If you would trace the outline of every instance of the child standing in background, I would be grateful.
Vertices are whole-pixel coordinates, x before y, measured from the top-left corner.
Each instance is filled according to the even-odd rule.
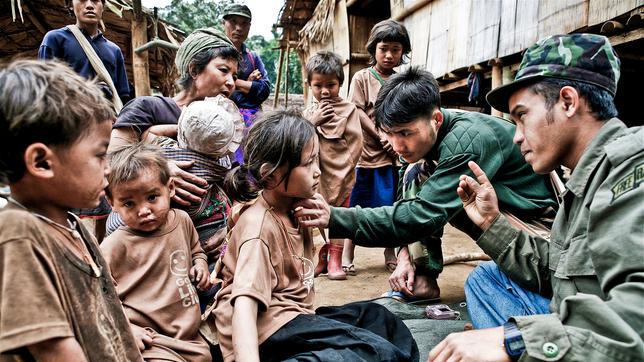
[[[357,110],[354,104],[346,101],[339,96],[339,92],[344,80],[343,66],[340,57],[332,52],[326,51],[320,51],[309,59],[306,65],[307,77],[316,102],[306,110],[304,115],[316,128],[320,144],[320,167],[321,171],[320,192],[327,202],[333,206],[348,206],[350,194],[355,182],[355,167],[361,155],[362,145],[361,117],[367,117],[364,113]],[[315,276],[328,271],[328,278],[334,280],[346,279],[346,274],[342,267],[342,252],[345,239],[332,239],[329,244],[324,244],[319,253],[319,261],[315,271]],[[366,118],[363,122],[370,122]]]
[[[401,24],[393,20],[385,20],[378,23],[372,28],[366,47],[371,57],[369,67],[356,72],[351,82],[348,99],[356,105],[359,110],[368,116],[361,124],[364,137],[362,154],[356,168],[356,182],[350,200],[350,206],[375,207],[392,205],[396,199],[397,183],[398,177],[397,156],[388,142],[376,131],[375,122],[374,105],[379,91],[383,84],[394,73],[394,68],[404,63],[404,58],[411,50],[410,40],[406,28]],[[355,274],[355,268],[353,264],[355,246],[349,239],[345,244],[343,256],[343,269],[350,274]],[[385,263],[390,272],[396,269],[396,257],[393,248],[386,248],[385,253]]]
[[[293,216],[293,205],[296,201],[314,196],[320,183],[320,170],[318,165],[319,143],[313,125],[292,111],[282,111],[266,115],[251,127],[244,151],[245,163],[234,170],[233,186],[250,184],[262,190],[255,199],[244,206],[231,232],[223,262],[223,286],[218,295],[214,315],[218,339],[225,361],[337,360],[358,361],[409,361],[418,359],[418,351],[409,331],[400,319],[381,306],[373,303],[354,303],[341,307],[320,308],[314,312],[313,244],[310,229],[298,227],[298,222]],[[257,191],[251,190],[250,194],[257,195]]]
[[[170,208],[170,200],[174,193],[174,187],[167,162],[159,147],[139,143],[120,149],[110,155],[110,166],[108,200],[125,224],[107,237],[101,245],[101,249],[110,267],[124,309],[136,338],[146,345],[142,352],[144,359],[205,362],[211,361],[209,346],[199,334],[201,319],[198,296],[193,283],[201,290],[207,290],[211,286],[206,256],[199,243],[197,233],[186,211]]]

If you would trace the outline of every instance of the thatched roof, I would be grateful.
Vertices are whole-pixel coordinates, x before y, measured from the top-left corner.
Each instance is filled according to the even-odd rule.
[[[317,5],[311,17],[304,27],[298,32],[299,35],[298,48],[302,49],[304,52],[308,51],[310,44],[317,43],[324,43],[332,35],[334,22],[335,0],[321,0]]]
[[[299,32],[309,21],[313,15],[313,13],[320,0],[285,0],[284,5],[278,18],[278,23],[275,25],[283,29],[282,36],[283,41],[289,40],[293,42],[300,42],[300,37]]]
[[[37,56],[38,49],[43,37],[47,31],[75,23],[75,18],[65,5],[65,0],[11,0],[0,2],[0,59],[25,58],[32,58]],[[133,83],[132,64],[132,56],[131,29],[134,12],[131,0],[106,0],[105,9],[103,19],[105,36],[120,47],[124,56],[129,80]],[[173,82],[176,77],[174,65],[174,51],[158,48],[149,51],[150,83],[152,87],[160,90],[165,94],[171,94],[173,90]],[[185,36],[182,31],[163,21],[159,20],[158,27],[158,38],[174,43],[179,44]],[[143,7],[143,14],[147,19],[148,40],[153,39],[153,12]],[[12,3],[15,10],[15,22],[12,16]]]

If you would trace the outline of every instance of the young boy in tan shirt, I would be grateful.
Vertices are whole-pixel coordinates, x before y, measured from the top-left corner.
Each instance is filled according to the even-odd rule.
[[[320,51],[311,57],[306,64],[307,77],[315,99],[315,103],[305,111],[305,118],[315,125],[320,142],[320,165],[321,173],[320,192],[329,204],[335,206],[349,206],[349,198],[355,182],[355,167],[361,157],[363,137],[361,126],[361,117],[365,118],[366,122],[370,121],[364,112],[360,112],[354,104],[343,99],[338,94],[344,80],[342,61],[339,56],[332,52],[326,51]],[[328,271],[328,278],[334,280],[347,279],[341,263],[344,239],[337,239],[322,247],[319,256],[319,262],[316,268],[316,275]]]
[[[0,360],[9,360],[112,361],[143,361],[112,282],[109,270],[95,239],[69,210],[73,208],[92,208],[97,206],[106,186],[107,165],[105,159],[114,113],[97,86],[78,75],[68,67],[58,62],[48,61],[18,60],[0,70],[0,183],[7,183],[11,189],[9,203],[0,213]]]
[[[197,233],[188,214],[182,210],[170,208],[170,200],[174,193],[174,187],[167,162],[160,148],[139,142],[110,154],[110,166],[108,200],[125,224],[107,237],[100,246],[109,265],[126,314],[130,321],[135,337],[148,342],[142,352],[144,359],[205,362],[211,361],[209,346],[199,334],[201,319],[198,296],[193,283],[201,290],[207,290],[211,286],[205,254],[200,246]]]

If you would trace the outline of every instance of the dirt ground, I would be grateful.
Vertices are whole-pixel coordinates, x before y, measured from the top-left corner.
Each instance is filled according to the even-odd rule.
[[[390,274],[384,266],[383,248],[367,248],[356,246],[354,265],[356,265],[357,276],[348,276],[348,280],[340,281],[331,281],[324,275],[319,276],[315,279],[316,301],[316,306],[339,305],[354,301],[365,300],[376,298],[389,289],[388,278]],[[442,301],[446,303],[459,302],[464,300],[463,284],[467,276],[478,262],[469,262],[467,263],[458,263],[446,266],[438,279]],[[466,252],[480,252],[481,250],[469,236],[450,226],[446,226],[443,238],[443,252],[445,256]]]

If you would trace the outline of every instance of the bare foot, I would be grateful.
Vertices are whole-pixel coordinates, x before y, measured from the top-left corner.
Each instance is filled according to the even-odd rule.
[[[440,297],[440,289],[437,283],[437,280],[424,275],[416,275],[414,282],[414,287],[413,291],[416,298],[421,299],[436,299]]]

